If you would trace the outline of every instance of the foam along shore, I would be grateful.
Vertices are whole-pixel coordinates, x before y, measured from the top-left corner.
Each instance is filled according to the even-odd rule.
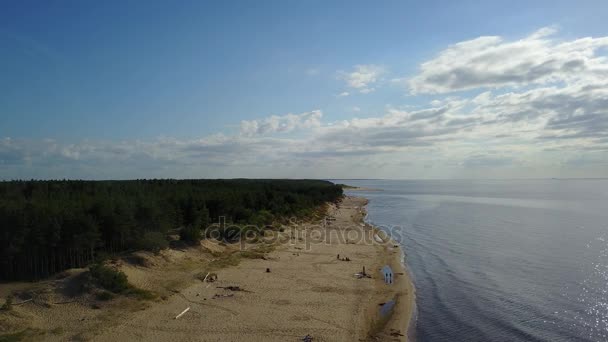
[[[414,290],[410,279],[403,266],[399,247],[391,242],[380,244],[373,238],[379,231],[364,222],[366,199],[347,196],[337,205],[329,205],[327,215],[330,219],[316,225],[310,224],[298,225],[296,229],[286,229],[281,234],[288,239],[262,255],[250,254],[236,262],[218,257],[237,247],[206,240],[198,247],[182,250],[164,250],[160,255],[140,254],[138,263],[118,262],[115,266],[127,274],[130,282],[139,287],[159,294],[161,298],[135,306],[131,299],[115,299],[106,303],[93,302],[85,296],[61,305],[40,306],[28,303],[15,308],[11,316],[25,317],[33,330],[45,340],[63,340],[77,338],[96,341],[142,340],[178,341],[302,341],[307,335],[314,341],[351,341],[380,340],[405,341],[414,306]],[[386,284],[381,269],[387,265],[393,270],[392,284]],[[207,271],[210,263],[226,262],[211,273]]]

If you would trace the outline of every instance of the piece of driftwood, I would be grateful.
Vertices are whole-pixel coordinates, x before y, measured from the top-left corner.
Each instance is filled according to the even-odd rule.
[[[248,292],[252,292],[241,288],[239,287],[241,286],[219,286],[216,288],[221,288],[232,291]]]
[[[16,306],[24,304],[32,301],[33,299],[34,298],[29,298],[31,299],[28,299],[18,303],[13,303],[12,305]]]
[[[356,273],[355,276],[357,279],[368,278],[373,278],[369,275],[364,273],[358,272],[360,273]]]
[[[214,299],[221,298],[232,297],[235,295],[233,294],[216,294],[211,298]]]
[[[191,309],[189,308],[191,307],[187,307],[187,308],[180,313],[180,314],[175,317],[175,319],[179,319],[182,316]]]
[[[391,329],[391,331],[390,335],[394,337],[404,336],[399,330],[395,330]]]

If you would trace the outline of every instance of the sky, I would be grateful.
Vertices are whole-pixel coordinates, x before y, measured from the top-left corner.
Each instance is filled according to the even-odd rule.
[[[608,5],[606,1],[181,1],[6,1],[0,2],[0,179],[114,179],[161,178],[382,178],[400,179],[608,177]]]

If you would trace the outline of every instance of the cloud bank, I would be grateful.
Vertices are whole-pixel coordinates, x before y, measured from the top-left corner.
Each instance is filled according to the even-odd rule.
[[[605,79],[608,74],[608,64],[606,56],[598,55],[598,51],[608,46],[608,37],[593,38],[589,37],[562,42],[552,39],[556,32],[555,28],[543,28],[520,40],[507,41],[497,36],[485,36],[455,44],[449,47],[432,60],[423,63],[420,68],[420,73],[409,81],[410,91],[415,94],[426,93],[444,93],[481,88],[519,87],[560,82],[593,82]]]
[[[605,54],[608,37],[580,38],[560,42],[554,28],[544,28],[519,40],[507,40],[501,37],[480,37],[451,45],[432,59],[421,64],[419,73],[407,79],[410,94],[436,94],[428,106],[385,106],[378,115],[337,121],[324,120],[324,113],[320,110],[241,121],[237,132],[216,134],[197,139],[160,138],[152,141],[87,141],[67,143],[54,140],[34,141],[7,137],[0,139],[0,178],[126,178],[161,177],[190,178],[213,177],[311,177],[326,178],[359,177],[408,178],[596,177],[608,175],[608,62]],[[368,93],[374,90],[386,69],[375,65],[356,65],[353,70],[340,76],[353,91]]]

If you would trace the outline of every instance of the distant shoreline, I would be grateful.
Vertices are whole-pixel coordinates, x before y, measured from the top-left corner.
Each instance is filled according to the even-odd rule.
[[[343,190],[354,191],[384,191],[381,189],[365,187],[352,186],[344,184],[339,184],[342,188]]]

